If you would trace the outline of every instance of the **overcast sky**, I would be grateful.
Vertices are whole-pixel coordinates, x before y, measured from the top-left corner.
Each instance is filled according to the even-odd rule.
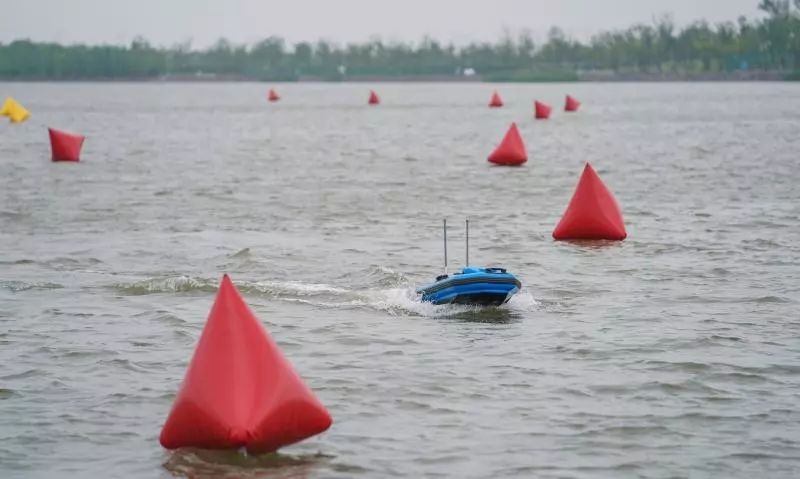
[[[528,27],[536,38],[543,39],[550,26],[558,25],[575,38],[584,39],[601,30],[628,26],[637,22],[650,22],[655,15],[671,13],[679,26],[703,17],[712,22],[735,20],[739,15],[758,16],[756,0],[361,0],[0,0],[0,43],[22,38],[67,43],[128,43],[138,34],[158,45],[170,45],[188,40],[196,47],[206,47],[222,36],[237,43],[251,43],[271,35],[279,35],[291,42],[324,38],[338,42],[363,41],[374,35],[390,40],[417,40],[427,34],[437,39],[460,44],[475,40],[496,40],[506,28],[514,32]]]

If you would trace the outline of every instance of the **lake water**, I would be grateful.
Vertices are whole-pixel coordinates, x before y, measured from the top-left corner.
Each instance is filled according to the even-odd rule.
[[[603,477],[798,477],[800,460],[800,84],[306,84],[276,85],[283,101],[268,105],[265,84],[0,84],[0,96],[14,95],[34,116],[23,125],[0,124],[0,470],[1,477],[263,477],[267,478],[504,477],[586,478]],[[225,271],[230,273],[248,303],[335,419],[330,431],[267,458],[162,449],[157,439]],[[505,307],[483,311],[420,304],[412,289],[442,271],[441,218],[448,217],[451,265],[463,266],[463,218],[471,218],[470,259],[476,264],[506,266],[522,280],[523,290]],[[555,243],[551,237],[586,161],[591,162],[621,204],[630,237],[619,243]],[[530,154],[523,168],[490,167],[485,160],[513,120],[518,123]],[[80,164],[50,163],[46,125],[88,136]],[[581,112],[537,123],[531,118],[534,98],[560,106],[567,92],[585,102]],[[508,105],[492,111],[485,106],[496,87]],[[366,107],[368,88],[376,88],[384,104]]]

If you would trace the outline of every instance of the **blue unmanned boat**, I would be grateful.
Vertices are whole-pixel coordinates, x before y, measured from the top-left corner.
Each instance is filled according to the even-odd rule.
[[[465,266],[459,274],[447,275],[447,252],[446,219],[444,225],[445,259],[445,274],[438,276],[435,282],[418,287],[416,291],[423,301],[439,305],[444,304],[456,304],[486,306],[498,306],[507,302],[521,287],[520,281],[505,269],[497,267],[484,268]],[[466,220],[466,264],[469,265],[469,221]]]

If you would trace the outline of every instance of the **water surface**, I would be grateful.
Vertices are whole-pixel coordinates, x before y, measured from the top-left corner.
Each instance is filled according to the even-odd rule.
[[[384,104],[367,108],[368,85],[276,85],[283,101],[267,105],[264,84],[4,84],[0,95],[15,95],[34,115],[26,124],[0,126],[0,469],[3,477],[379,477],[796,477],[800,464],[800,201],[800,86],[789,84],[725,84],[377,85]],[[268,459],[187,450],[173,455],[159,447],[158,437],[224,272],[229,272],[248,303],[335,418],[331,430]],[[506,307],[484,311],[419,304],[412,288],[441,272],[441,220],[450,218],[451,260],[462,266],[463,217],[471,218],[471,259],[478,264],[506,266],[521,279],[525,287]],[[622,204],[630,239],[620,243],[555,243],[550,237],[586,161],[591,162]],[[523,168],[490,167],[485,159],[512,121],[518,122],[531,158]],[[50,163],[46,125],[88,135],[81,164]],[[568,92],[585,102],[581,113],[532,121],[534,98],[560,105]],[[496,86],[508,106],[490,111],[485,105]]]

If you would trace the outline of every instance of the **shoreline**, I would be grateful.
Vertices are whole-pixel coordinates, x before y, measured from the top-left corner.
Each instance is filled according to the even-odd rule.
[[[520,79],[487,78],[477,75],[471,77],[438,75],[361,76],[336,79],[309,76],[292,79],[262,79],[236,75],[175,75],[141,78],[135,77],[123,78],[80,78],[62,79],[36,77],[24,78],[0,78],[1,83],[182,83],[360,83],[538,83],[623,83],[627,82],[644,83],[760,82],[790,82],[799,81],[789,72],[770,71],[752,72],[686,74],[617,74],[602,72],[582,72],[562,78]]]

